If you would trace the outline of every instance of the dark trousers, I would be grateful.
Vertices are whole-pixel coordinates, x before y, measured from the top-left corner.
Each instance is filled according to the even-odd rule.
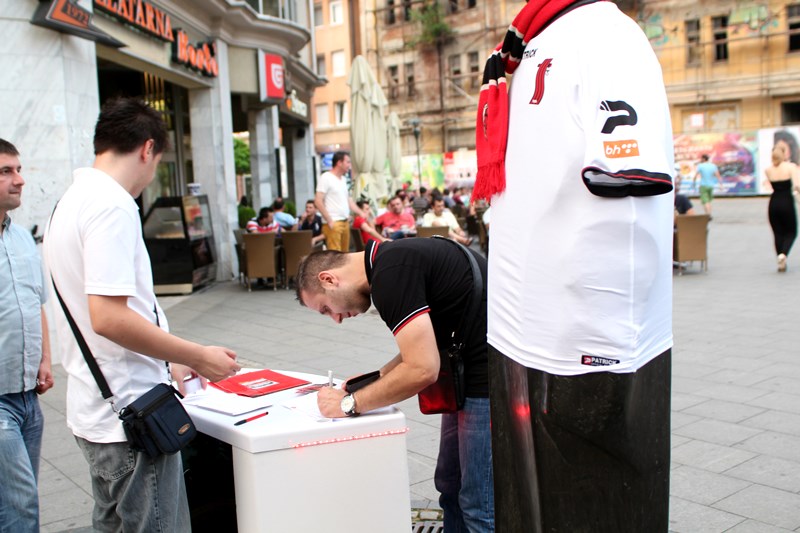
[[[496,529],[497,533],[605,533],[659,533],[668,531],[670,436],[671,349],[665,352],[634,373],[619,374],[604,372],[572,376],[562,376],[524,367],[490,346],[489,367]]]

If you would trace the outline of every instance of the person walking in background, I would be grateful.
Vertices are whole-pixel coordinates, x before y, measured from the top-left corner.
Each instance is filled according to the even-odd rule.
[[[142,235],[142,224],[135,199],[153,180],[167,142],[167,129],[160,113],[139,99],[121,98],[108,101],[102,108],[95,130],[93,167],[74,170],[74,181],[57,204],[45,234],[44,255],[55,287],[103,373],[116,402],[105,402],[63,313],[55,314],[64,351],[62,364],[68,375],[66,420],[90,468],[94,505],[92,521],[95,531],[189,532],[191,527],[180,453],[153,458],[131,448],[116,412],[161,383],[169,383],[173,377],[182,393],[184,377],[199,375],[214,381],[234,376],[240,368],[233,351],[221,347],[200,345],[169,334],[167,320],[154,295],[151,263]]]
[[[327,224],[323,227],[327,249],[348,252],[350,231],[349,219],[351,210],[362,217],[364,215],[349,195],[345,175],[350,171],[351,163],[349,154],[342,151],[334,152],[332,160],[332,170],[321,174],[316,190],[315,205]]]
[[[706,153],[701,156],[701,162],[697,167],[697,171],[695,175],[695,182],[700,178],[699,190],[700,196],[700,200],[704,208],[706,214],[711,215],[711,211],[714,191],[718,184],[722,182],[718,167],[714,163],[710,162],[709,157]]]
[[[488,313],[489,375],[497,531],[509,532],[665,533],[669,529],[670,399],[672,329],[673,143],[669,109],[659,61],[642,29],[611,1],[529,0],[514,20],[504,40],[486,63],[477,116],[476,138],[478,173],[472,199],[492,199]],[[510,92],[506,92],[506,72],[513,73]],[[614,28],[597,38],[598,28]]]
[[[9,212],[21,205],[22,190],[25,182],[22,176],[18,149],[8,141],[0,138],[0,532],[39,532],[38,474],[44,421],[37,396],[44,393],[54,386],[47,321],[43,306],[48,297],[44,287],[40,257],[30,232],[12,223]]]
[[[781,147],[776,145],[772,152],[772,165],[765,170],[765,174],[771,185],[773,190],[768,207],[768,217],[774,236],[774,243],[777,256],[778,272],[785,272],[787,268],[787,257],[797,236],[798,226],[794,194],[800,192],[800,178],[797,165],[787,160],[785,150]]]

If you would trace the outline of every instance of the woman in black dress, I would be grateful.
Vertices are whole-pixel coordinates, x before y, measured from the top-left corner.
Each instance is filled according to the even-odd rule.
[[[773,192],[769,202],[768,211],[769,221],[773,231],[779,272],[785,272],[788,254],[797,236],[797,215],[793,193],[797,188],[797,166],[793,163],[787,161],[785,151],[777,145],[772,151],[772,166],[765,170],[766,175],[772,186]]]

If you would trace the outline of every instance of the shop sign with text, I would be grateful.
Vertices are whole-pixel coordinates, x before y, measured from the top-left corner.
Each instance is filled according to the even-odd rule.
[[[40,1],[31,21],[32,24],[93,41],[98,43],[117,48],[125,46],[124,44],[92,25],[92,13],[77,4],[76,0],[51,0],[49,1]]]
[[[165,41],[173,42],[174,38],[171,17],[165,12],[143,0],[94,0],[95,7],[147,33]]]
[[[205,76],[212,77],[218,76],[218,63],[216,57],[216,44],[212,41],[198,43],[194,44],[190,43],[188,35],[182,29],[176,29],[173,44],[173,61],[188,67],[196,71]]]

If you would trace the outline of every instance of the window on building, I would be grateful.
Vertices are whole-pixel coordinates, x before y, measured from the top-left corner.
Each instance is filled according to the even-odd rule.
[[[325,54],[321,54],[316,56],[317,66],[317,74],[320,76],[326,76],[327,74]]]
[[[396,100],[399,95],[399,68],[396,64],[388,67],[389,97],[390,100]]]
[[[331,52],[332,74],[333,77],[341,77],[346,75],[345,52],[342,50]]]
[[[319,27],[324,25],[323,8],[321,4],[314,4],[314,23],[315,27]]]
[[[470,82],[469,87],[473,89],[480,87],[482,80],[482,76],[479,51],[468,52],[468,61],[469,75]]]
[[[787,12],[787,22],[789,33],[789,51],[796,51],[800,50],[800,3],[786,6]]]
[[[330,25],[338,25],[343,23],[343,17],[342,4],[340,0],[330,2]]]
[[[782,102],[781,106],[782,124],[796,124],[800,123],[800,102]]]
[[[462,72],[461,65],[461,55],[459,54],[449,55],[448,62],[451,85],[451,89],[454,93],[458,93],[461,91],[456,90],[455,87],[462,88],[462,83],[461,76]]]
[[[466,3],[466,5],[467,9],[474,8],[476,7],[477,1],[475,0],[467,0]]]
[[[458,4],[458,0],[448,0],[448,13],[451,14],[457,13],[459,8]]]
[[[395,9],[395,0],[387,0],[386,5],[386,25],[391,25],[396,22]]]
[[[700,37],[700,23],[699,19],[691,19],[685,21],[686,41],[687,51],[686,62],[688,66],[696,66],[700,64],[702,60],[702,47]]]
[[[349,124],[349,118],[347,114],[347,102],[345,101],[334,102],[335,120],[335,124],[340,125]]]
[[[403,0],[404,20],[407,22],[411,20],[412,6],[412,0]]]
[[[405,80],[406,86],[407,96],[410,98],[416,96],[415,82],[414,69],[414,62],[409,62],[404,65]]]
[[[315,118],[316,124],[318,128],[322,128],[330,126],[330,121],[328,103],[315,105]]]
[[[723,16],[712,17],[712,24],[714,44],[715,54],[715,61],[728,61],[728,33],[727,29],[728,23],[728,16],[723,15]]]

